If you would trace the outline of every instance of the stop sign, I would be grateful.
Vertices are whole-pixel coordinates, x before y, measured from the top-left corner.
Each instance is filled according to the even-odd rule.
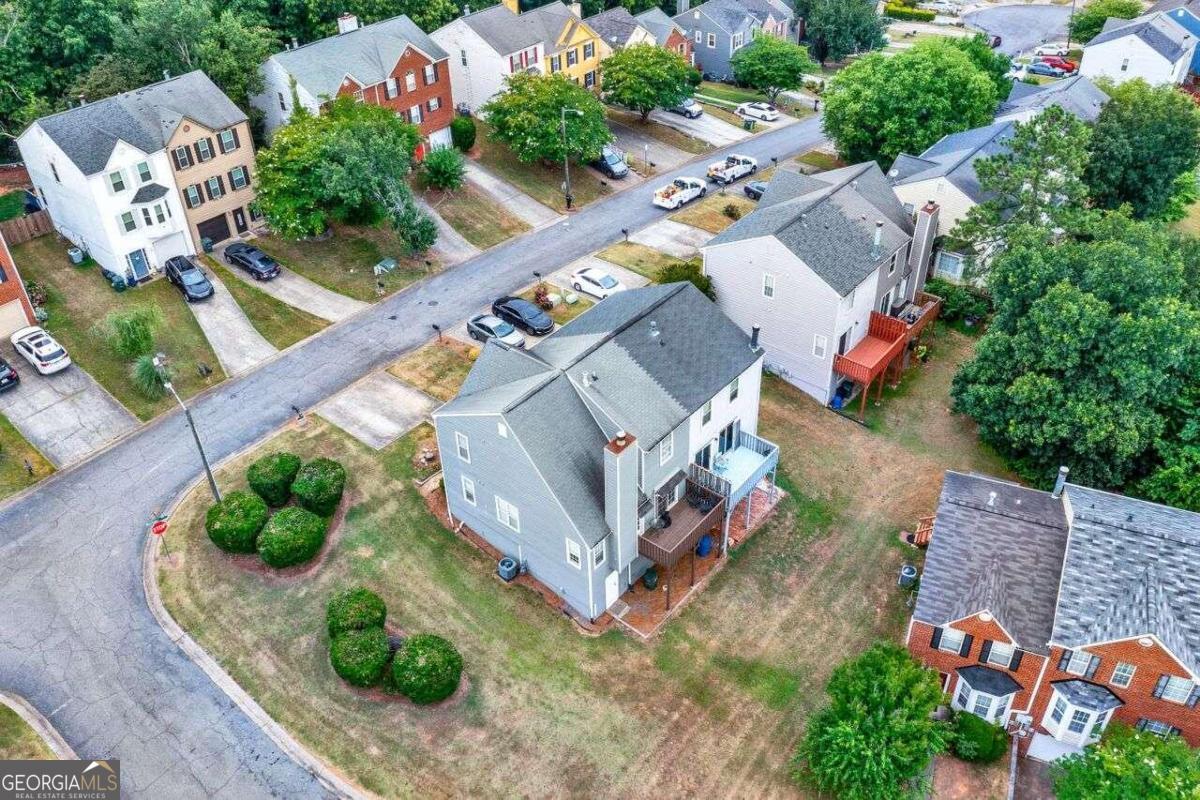
[[[152,534],[160,536],[164,534],[168,528],[168,524],[166,520],[158,520],[153,523],[151,530]]]

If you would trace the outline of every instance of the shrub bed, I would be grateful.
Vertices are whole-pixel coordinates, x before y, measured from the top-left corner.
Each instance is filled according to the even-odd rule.
[[[434,703],[449,697],[458,687],[463,665],[462,657],[450,642],[438,636],[430,634],[418,634],[408,638],[397,652],[393,661],[391,675],[391,686],[418,704]]]
[[[477,135],[477,128],[473,119],[469,117],[457,116],[450,122],[452,145],[464,153],[474,146]]]
[[[386,618],[386,605],[378,595],[363,587],[354,587],[341,591],[332,597],[327,606],[327,625],[330,636],[335,637],[343,633],[377,627],[382,628]]]
[[[257,550],[264,563],[276,568],[289,567],[309,561],[321,550],[326,534],[326,521],[310,511],[296,507],[287,507],[272,515],[258,536]]]
[[[925,291],[943,298],[943,305],[938,317],[947,322],[955,322],[966,319],[978,320],[987,316],[992,311],[989,299],[961,285],[937,278],[931,278],[926,283]]]
[[[221,502],[211,506],[206,513],[205,527],[210,540],[223,551],[233,553],[255,553],[257,539],[268,520],[269,511],[265,502],[257,495],[244,491],[226,492]]]
[[[957,712],[954,718],[952,743],[955,754],[964,761],[981,762],[994,762],[1004,755],[1008,746],[1008,736],[1000,726],[988,722],[968,712]]]
[[[299,470],[290,488],[302,507],[315,514],[327,517],[335,511],[343,493],[346,476],[346,471],[340,463],[327,458],[318,458],[302,466]]]
[[[365,688],[377,684],[385,669],[390,653],[387,635],[382,627],[375,626],[361,630],[352,630],[341,633],[332,640],[330,651],[330,659],[335,672],[344,680],[352,685]]]
[[[937,16],[935,12],[923,9],[915,8],[911,8],[904,5],[890,3],[885,6],[884,16],[896,20],[930,22]]]
[[[291,453],[277,451],[257,460],[248,468],[247,477],[251,489],[261,497],[270,507],[280,507],[287,503],[291,495],[291,487],[302,464],[301,458]]]

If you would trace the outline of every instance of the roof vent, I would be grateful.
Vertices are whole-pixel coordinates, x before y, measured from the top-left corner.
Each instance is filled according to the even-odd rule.
[[[661,333],[659,329],[656,321],[651,320],[649,323],[650,335],[652,339],[659,337]]]
[[[882,236],[883,220],[876,221],[876,226],[872,251],[873,258],[879,258],[882,251]]]
[[[852,189],[857,190],[858,186],[858,180],[856,179],[851,181],[850,185]]]
[[[1065,466],[1060,466],[1051,496],[1054,500],[1060,498],[1063,492],[1069,472],[1069,468]]]
[[[627,444],[627,432],[623,429],[621,429],[616,432],[615,441],[618,446],[623,447]]]
[[[990,491],[988,497],[987,506],[990,508],[994,508],[997,495],[996,491]]]
[[[343,13],[337,20],[338,33],[343,34],[355,31],[359,28],[359,21],[356,15],[347,13]]]

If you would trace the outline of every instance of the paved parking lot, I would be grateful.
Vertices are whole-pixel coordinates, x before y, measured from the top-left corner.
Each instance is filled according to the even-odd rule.
[[[40,450],[55,466],[60,468],[82,459],[117,437],[138,426],[138,420],[110,395],[89,375],[75,364],[51,376],[41,376],[6,343],[0,350],[4,358],[16,367],[21,379],[17,388],[0,393],[0,410],[30,443]]]

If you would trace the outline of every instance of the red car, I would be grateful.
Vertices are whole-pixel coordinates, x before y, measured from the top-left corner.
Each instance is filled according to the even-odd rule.
[[[1073,73],[1077,70],[1078,66],[1075,62],[1063,57],[1048,55],[1037,59],[1041,62],[1065,71],[1068,74]]]

